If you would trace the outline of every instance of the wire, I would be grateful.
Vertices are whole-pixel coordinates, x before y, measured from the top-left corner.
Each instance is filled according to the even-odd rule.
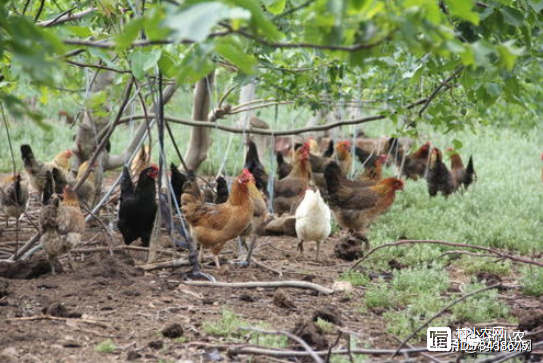
[[[16,168],[14,155],[12,145],[11,139],[10,135],[7,121],[4,110],[3,103],[0,103],[0,109],[1,107],[3,121],[5,128],[7,136],[9,148],[10,150],[12,165],[13,174],[15,177],[16,172]]]

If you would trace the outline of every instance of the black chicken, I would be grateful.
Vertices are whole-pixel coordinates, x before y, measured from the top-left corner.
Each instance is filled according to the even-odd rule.
[[[196,177],[193,171],[189,171],[186,175],[180,171],[178,169],[172,162],[170,165],[171,175],[171,182],[174,195],[176,200],[179,207],[181,206],[181,202],[180,202],[184,184],[189,180],[194,181]]]
[[[292,170],[293,166],[289,163],[285,161],[282,153],[277,151],[276,155],[277,167],[277,174],[279,179],[282,179],[289,175]]]
[[[216,179],[216,192],[214,200],[215,205],[216,204],[221,204],[226,202],[228,198],[229,194],[229,192],[227,182],[224,177],[220,176]]]
[[[119,213],[118,228],[123,236],[124,242],[128,245],[140,237],[144,246],[148,246],[152,232],[157,209],[156,196],[156,180],[159,171],[157,167],[153,165],[143,170],[140,174],[137,184],[135,188],[132,182],[128,168],[123,167],[123,174],[121,184],[121,192]]]
[[[431,197],[436,196],[438,192],[445,196],[452,194],[454,190],[453,176],[449,170],[443,162],[442,158],[442,154],[440,150],[436,148],[432,148],[432,153],[429,170],[426,177],[428,186],[428,190]]]
[[[257,148],[253,141],[248,141],[248,150],[246,155],[245,164],[244,168],[247,168],[252,175],[254,176],[257,189],[258,189],[268,195],[267,188],[268,180],[268,176],[263,165],[261,163],[259,159]]]
[[[324,157],[331,158],[333,154],[335,149],[334,148],[334,141],[331,139],[328,144],[328,146],[327,148],[322,155]]]

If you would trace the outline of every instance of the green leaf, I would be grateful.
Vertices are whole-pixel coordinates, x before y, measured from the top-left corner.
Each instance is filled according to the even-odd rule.
[[[503,15],[506,23],[516,27],[521,27],[524,23],[524,17],[522,12],[516,9],[510,7],[506,7],[501,9]]]
[[[70,26],[70,25],[65,27],[70,33],[79,37],[83,37],[84,38],[88,37],[92,34],[90,29],[88,27],[78,26]]]
[[[169,78],[173,78],[175,77],[177,73],[177,69],[178,65],[177,65],[175,57],[167,51],[163,51],[161,56],[158,62],[158,66],[160,70],[164,75],[165,76]]]
[[[186,40],[190,40],[196,42],[200,42],[206,39],[212,28],[219,22],[226,19],[248,19],[252,16],[250,12],[239,7],[230,7],[222,3],[214,1],[215,2],[206,2],[198,3],[182,11],[171,16],[166,19],[166,25],[174,31],[174,36],[177,41]]]
[[[523,53],[523,49],[514,47],[513,42],[509,41],[510,42],[503,43],[497,46],[498,51],[500,56],[500,61],[503,66],[509,71],[513,69],[516,59]]]
[[[454,150],[457,151],[463,148],[463,144],[460,140],[456,139],[455,138],[452,142]]]
[[[261,34],[270,39],[275,40],[279,39],[282,35],[276,27],[265,15],[263,11],[259,1],[255,0],[225,0],[232,4],[243,8],[247,10],[251,13],[251,24],[254,29],[259,29]]]
[[[283,12],[286,4],[286,0],[265,0],[264,2],[266,7],[268,11],[275,15],[279,14]]]
[[[208,75],[214,68],[214,63],[209,58],[210,53],[213,51],[213,44],[202,43],[200,44],[196,44],[189,48],[180,65],[180,71],[178,75],[178,80],[182,83],[189,84],[193,84]]]
[[[114,37],[114,40],[119,51],[125,50],[127,48],[131,45],[138,35],[143,26],[144,22],[144,18],[135,18],[130,21],[124,28],[122,32]]]
[[[146,51],[139,49],[130,55],[131,68],[134,75],[138,80],[143,80],[145,76],[145,72],[147,71],[156,65],[161,56],[161,50],[157,49],[150,51]]]
[[[542,10],[543,10],[543,0],[535,1],[537,0],[528,0],[529,5],[531,6],[534,11],[538,13]]]
[[[473,4],[472,0],[447,0],[446,2],[451,11],[452,15],[459,18],[470,22],[476,25],[480,24],[479,23],[479,18],[477,13],[473,11]]]
[[[245,52],[243,48],[237,43],[230,39],[224,39],[215,45],[215,49],[219,54],[239,68],[243,72],[249,74],[254,73],[254,67],[258,64],[254,56]]]

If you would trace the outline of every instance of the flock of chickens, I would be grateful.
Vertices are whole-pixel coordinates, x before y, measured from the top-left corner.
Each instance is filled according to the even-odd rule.
[[[431,197],[440,193],[446,196],[470,185],[476,177],[471,156],[465,167],[460,155],[451,149],[446,150],[451,160],[450,169],[445,165],[442,152],[428,142],[409,154],[410,142],[390,137],[377,145],[370,138],[357,137],[355,145],[348,141],[321,140],[325,150],[321,152],[318,144],[313,138],[296,144],[285,153],[277,152],[277,178],[270,177],[260,161],[255,143],[249,140],[244,169],[232,182],[229,190],[227,181],[221,177],[217,178],[215,188],[200,186],[193,171],[181,172],[172,163],[170,171],[172,198],[159,189],[157,204],[157,180],[160,170],[154,165],[146,164],[139,168],[137,182],[133,183],[129,169],[124,166],[121,181],[117,226],[126,245],[140,239],[144,246],[149,246],[158,212],[162,213],[163,225],[168,231],[172,230],[172,211],[181,210],[179,225],[187,226],[191,234],[181,233],[191,248],[200,247],[199,259],[202,259],[204,249],[211,250],[216,266],[220,267],[218,255],[228,241],[237,238],[248,251],[243,265],[249,264],[259,236],[263,234],[267,225],[280,218],[291,215],[298,240],[298,249],[302,254],[305,241],[317,242],[316,257],[318,261],[321,243],[330,235],[332,214],[338,225],[352,233],[364,234],[369,226],[394,203],[396,192],[404,189],[403,177],[415,180],[425,177]],[[88,161],[81,164],[76,173],[70,171],[71,150],[60,152],[51,162],[43,162],[36,159],[29,145],[22,145],[20,149],[28,183],[41,197],[40,240],[54,273],[57,258],[79,244],[85,229],[84,210],[92,206],[92,200],[99,189],[95,177],[96,165],[92,165],[86,179],[82,178],[89,167]],[[18,220],[25,211],[29,195],[27,184],[19,173],[4,179],[0,185],[0,203],[5,214]],[[349,175],[354,163],[352,158],[357,158],[363,166],[363,172],[350,180]],[[398,177],[383,178],[384,166],[396,166]]]

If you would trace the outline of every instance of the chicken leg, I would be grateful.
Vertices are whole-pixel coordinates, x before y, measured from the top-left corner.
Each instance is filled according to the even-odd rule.
[[[304,250],[304,245],[303,247],[304,240],[302,239],[300,239],[297,246],[297,250],[300,254],[301,255],[303,256]]]

